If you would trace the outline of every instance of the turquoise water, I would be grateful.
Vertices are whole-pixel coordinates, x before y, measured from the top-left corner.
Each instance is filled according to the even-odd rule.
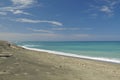
[[[33,41],[25,41],[23,42],[16,42],[16,44],[22,46],[30,48],[41,49],[55,51],[59,52],[63,52],[67,54],[69,53],[71,54],[75,54],[79,56],[79,55],[82,56],[94,57],[99,58],[111,59],[120,61],[120,41],[72,41],[56,42],[49,42]]]

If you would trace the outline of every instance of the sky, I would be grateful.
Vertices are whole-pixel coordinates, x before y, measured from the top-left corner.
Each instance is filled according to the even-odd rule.
[[[35,40],[36,41],[120,41],[120,13],[120,0],[0,0],[0,40],[18,41],[22,41],[26,40],[31,41]]]

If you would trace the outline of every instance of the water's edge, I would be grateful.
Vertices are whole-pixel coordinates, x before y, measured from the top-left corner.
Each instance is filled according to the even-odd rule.
[[[87,59],[94,60],[107,62],[116,63],[120,64],[120,60],[115,59],[111,58],[113,59],[109,58],[99,57],[92,57],[80,55],[69,53],[67,53],[55,51],[42,49],[31,48],[24,46],[19,46],[24,48],[25,48],[25,49],[37,51],[50,53],[53,54],[55,54],[65,56],[79,58]]]

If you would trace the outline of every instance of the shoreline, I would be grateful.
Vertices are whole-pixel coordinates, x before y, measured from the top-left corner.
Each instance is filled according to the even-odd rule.
[[[119,80],[120,78],[120,64],[117,64],[100,61],[89,59],[77,58],[72,56],[68,56],[55,54],[51,54],[47,52],[43,51],[38,51],[24,48],[7,42],[1,42],[0,45],[0,54],[2,55],[0,58],[0,80],[35,80],[39,79],[46,80],[103,80],[101,79],[108,80]]]
[[[32,48],[27,47],[23,46],[19,46],[26,49],[40,52],[44,52],[57,55],[62,56],[75,58],[88,60],[92,60],[102,62],[111,63],[116,64],[120,64],[120,61],[116,59],[103,58],[97,57],[93,57],[85,56],[74,54],[61,52],[49,50],[42,49]]]

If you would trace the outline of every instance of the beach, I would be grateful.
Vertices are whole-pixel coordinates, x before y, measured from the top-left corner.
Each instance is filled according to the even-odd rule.
[[[0,41],[0,80],[119,80],[120,78],[120,64],[107,62],[94,60],[86,59],[71,57],[60,55],[48,53],[46,52],[30,50],[20,47],[5,41]]]

